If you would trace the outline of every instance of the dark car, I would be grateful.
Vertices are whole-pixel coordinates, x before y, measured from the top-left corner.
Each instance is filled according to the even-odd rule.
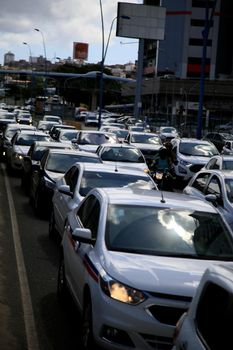
[[[219,152],[221,152],[223,148],[227,141],[233,141],[233,135],[228,133],[210,132],[212,133],[208,133],[202,138],[205,140],[207,140],[211,142],[215,145]]]
[[[33,170],[38,168],[38,165],[45,152],[49,149],[73,149],[72,145],[70,145],[66,143],[47,141],[35,141],[30,147],[28,152],[26,156],[25,155],[22,162],[21,181],[21,187],[24,189],[25,193],[29,193],[31,180],[31,176],[33,172]]]
[[[38,165],[34,167],[31,177],[30,192],[30,202],[33,204],[36,214],[48,215],[50,213],[53,194],[54,188],[57,180],[64,175],[64,174],[74,163],[81,162],[102,163],[98,155],[92,153],[74,150],[65,150],[47,149]]]

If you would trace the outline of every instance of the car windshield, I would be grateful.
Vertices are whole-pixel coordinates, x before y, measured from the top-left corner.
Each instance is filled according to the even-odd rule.
[[[231,134],[225,133],[220,134],[222,135],[225,140],[233,140],[233,135]]]
[[[161,132],[164,133],[175,133],[176,131],[176,129],[172,127],[165,127],[161,129]]]
[[[158,136],[154,136],[146,134],[134,134],[136,135],[132,135],[131,142],[136,143],[140,143],[153,144],[160,145],[161,143],[161,141],[159,137]]]
[[[105,147],[103,152],[102,153],[101,157],[103,161],[113,161],[126,162],[139,163],[143,163],[144,161],[143,157],[140,153],[138,149],[134,149],[119,147]]]
[[[2,119],[15,120],[15,116],[12,114],[13,115],[9,114],[0,114],[0,119]]]
[[[61,133],[60,140],[67,141],[71,141],[72,139],[76,139],[77,135],[79,132],[78,130],[74,131],[70,130],[72,131],[68,130],[70,131],[65,131]]]
[[[128,133],[128,130],[113,130],[112,128],[111,132],[115,134],[118,138],[125,138]]]
[[[210,157],[219,154],[219,153],[215,146],[210,144],[201,143],[185,142],[180,142],[179,148],[179,152],[184,155],[191,156],[195,156]]]
[[[92,188],[97,187],[133,187],[147,189],[154,189],[154,184],[149,177],[124,174],[120,174],[117,172],[112,173],[104,172],[93,172],[85,171],[82,178],[79,192],[82,196],[86,196],[86,195]]]
[[[19,137],[17,137],[17,139],[15,143],[15,145],[27,146],[31,146],[32,145],[34,141],[49,141],[49,137],[45,135],[41,135],[31,134],[29,135],[19,135]]]
[[[116,138],[113,136],[103,134],[99,133],[84,133],[86,132],[80,134],[79,144],[83,145],[86,144],[95,145],[99,145],[103,143],[116,143]]]
[[[200,259],[221,260],[233,260],[233,243],[231,234],[221,218],[219,214],[197,211],[165,208],[156,208],[147,206],[127,205],[113,205],[109,204],[106,228],[106,245],[109,250],[140,254],[165,256],[170,257],[183,257]]]
[[[54,154],[56,153],[50,155],[46,165],[46,170],[54,172],[65,173],[74,163],[79,162],[100,163],[101,163],[101,160],[97,157],[93,157],[84,155],[66,154]]]

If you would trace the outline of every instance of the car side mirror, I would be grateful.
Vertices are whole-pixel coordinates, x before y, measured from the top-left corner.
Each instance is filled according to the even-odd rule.
[[[84,228],[75,228],[73,232],[72,233],[72,239],[79,242],[89,244],[94,244],[95,242],[96,241],[92,238],[92,234],[90,229]]]
[[[62,185],[58,187],[58,191],[63,194],[64,194],[73,198],[73,193],[74,192],[70,191],[70,186],[66,185]]]
[[[218,200],[217,196],[214,194],[209,194],[205,196],[205,199],[209,202],[213,204],[215,206],[217,206]]]

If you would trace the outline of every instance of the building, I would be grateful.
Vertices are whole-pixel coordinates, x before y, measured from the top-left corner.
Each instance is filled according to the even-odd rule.
[[[233,1],[229,0],[144,0],[144,5],[157,6],[162,6],[166,8],[165,39],[160,41],[144,39],[144,44],[142,90],[141,92],[142,98],[143,113],[150,114],[159,120],[158,115],[162,116],[161,120],[165,123],[184,123],[197,118],[200,95],[200,86],[201,70],[204,66],[204,93],[202,115],[202,125],[209,129],[213,128],[218,122],[233,120],[233,45],[229,38],[232,31]],[[133,86],[124,88],[124,95],[129,97],[135,93]],[[205,42],[203,38],[203,33],[207,33]]]
[[[4,53],[4,66],[6,66],[10,64],[14,63],[15,59],[15,55],[9,51],[9,53],[8,51],[5,55]]]

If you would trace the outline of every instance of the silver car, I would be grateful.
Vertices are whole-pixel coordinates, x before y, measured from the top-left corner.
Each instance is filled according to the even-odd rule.
[[[233,230],[233,171],[219,170],[215,170],[203,170],[199,172],[193,177],[185,188],[184,187],[183,193],[200,199],[204,199],[210,201],[226,219]]]
[[[230,264],[233,260],[233,245],[232,232],[221,217],[210,204],[181,194],[167,193],[161,202],[161,192],[128,188],[95,188],[89,192],[80,205],[69,213],[62,240],[57,289],[58,298],[66,301],[69,295],[66,290],[69,290],[83,316],[82,329],[83,349],[97,349],[96,342],[102,348],[120,350],[132,349],[137,350],[148,349],[171,349],[174,330],[177,320],[188,308],[204,271],[207,267],[221,263]]]

